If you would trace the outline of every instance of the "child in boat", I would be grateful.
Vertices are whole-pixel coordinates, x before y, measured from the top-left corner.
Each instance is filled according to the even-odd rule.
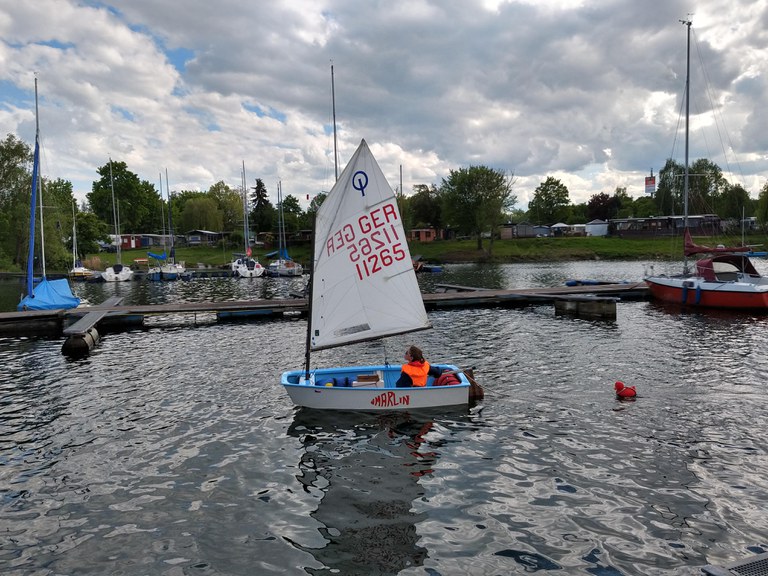
[[[412,345],[405,352],[405,357],[406,363],[402,365],[401,374],[396,383],[396,387],[426,387],[428,376],[438,377],[442,371],[440,368],[432,368],[424,358],[422,351],[417,347]]]

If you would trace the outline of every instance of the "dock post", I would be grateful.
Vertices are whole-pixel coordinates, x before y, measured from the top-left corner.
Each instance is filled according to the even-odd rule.
[[[87,356],[99,341],[100,337],[95,327],[90,327],[84,333],[73,334],[69,335],[62,346],[62,353],[67,356],[77,358]]]
[[[594,319],[616,320],[617,316],[616,298],[599,297],[575,296],[573,297],[563,297],[555,299],[555,311],[556,315],[561,315],[568,314],[583,318]]]

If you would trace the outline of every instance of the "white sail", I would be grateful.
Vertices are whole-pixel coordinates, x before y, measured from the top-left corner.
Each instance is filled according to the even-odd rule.
[[[311,314],[311,349],[315,350],[429,328],[429,323],[413,267],[395,195],[366,143],[364,139],[318,211],[315,228],[315,242]]]

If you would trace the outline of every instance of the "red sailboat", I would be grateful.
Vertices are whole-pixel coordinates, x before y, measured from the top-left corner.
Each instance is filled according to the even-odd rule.
[[[688,226],[688,208],[689,174],[688,155],[689,85],[690,75],[688,71],[686,82],[686,140],[684,186],[684,264],[682,274],[670,276],[664,275],[649,275],[645,280],[653,297],[661,301],[689,306],[728,309],[757,310],[768,310],[768,278],[761,276],[755,268],[749,257],[754,254],[749,246],[728,247],[722,246],[711,247],[698,245],[693,242]],[[695,261],[695,269],[691,271],[688,264],[688,257],[704,254],[705,257]],[[690,21],[685,21],[688,31],[688,70],[690,67]]]

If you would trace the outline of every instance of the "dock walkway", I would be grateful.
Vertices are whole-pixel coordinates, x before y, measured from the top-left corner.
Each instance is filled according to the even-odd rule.
[[[88,317],[98,320],[90,325],[109,319],[111,326],[119,322],[120,318],[132,318],[149,316],[211,313],[216,314],[218,320],[282,318],[287,315],[307,314],[307,299],[295,298],[222,302],[191,302],[145,305],[123,305],[109,300],[100,305],[69,310],[13,312],[0,312],[0,335],[23,337],[33,335],[57,336],[75,331],[82,331],[77,322]],[[611,297],[621,300],[643,300],[649,297],[647,285],[642,281],[635,284],[614,284],[509,290],[475,289],[468,287],[454,287],[449,291],[422,294],[426,310],[478,307],[513,306],[517,307],[550,303],[567,298],[591,296],[596,298]]]

